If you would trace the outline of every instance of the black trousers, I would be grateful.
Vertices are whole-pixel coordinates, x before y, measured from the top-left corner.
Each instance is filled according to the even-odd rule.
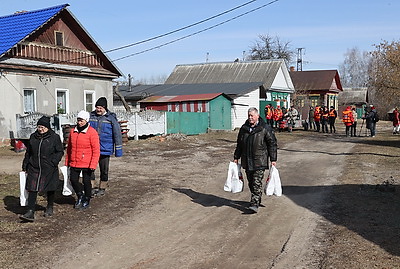
[[[100,155],[99,163],[100,175],[100,181],[108,181],[109,173],[109,168],[110,156],[108,155]],[[95,175],[93,174],[92,180],[95,180]]]
[[[332,132],[336,133],[335,122],[335,118],[329,118],[328,120],[330,127],[330,131],[332,134]]]
[[[321,127],[320,122],[321,121],[315,121],[316,127],[316,131],[319,132]]]
[[[38,192],[34,191],[29,191],[28,194],[28,209],[33,210],[35,210],[37,198]],[[55,191],[48,191],[47,194],[47,207],[53,207],[55,198]]]
[[[357,122],[354,122],[351,126],[351,136],[355,136],[354,137],[356,136]]]
[[[71,184],[75,192],[79,195],[80,195],[84,192],[85,196],[90,197],[91,195],[92,190],[91,179],[93,175],[93,171],[89,168],[80,168],[70,167],[70,178]],[[83,177],[83,187],[82,185],[79,181],[80,174],[82,171]]]

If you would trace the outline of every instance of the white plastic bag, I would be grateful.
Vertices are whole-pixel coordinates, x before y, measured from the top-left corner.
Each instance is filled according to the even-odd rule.
[[[61,166],[60,169],[63,175],[63,189],[62,193],[64,196],[68,196],[73,194],[73,190],[69,177],[69,170],[67,166]]]
[[[230,162],[229,164],[227,177],[226,181],[224,185],[224,191],[235,193],[238,193],[243,191],[243,184],[242,175],[240,169],[241,169],[241,165],[234,162]]]
[[[271,166],[270,171],[264,191],[266,195],[270,196],[271,195],[281,196],[282,195],[282,191],[281,182],[278,169],[275,166]]]
[[[27,204],[28,192],[25,188],[26,184],[26,173],[24,171],[20,171],[22,172],[19,172],[20,184],[20,205],[22,206],[26,206]]]

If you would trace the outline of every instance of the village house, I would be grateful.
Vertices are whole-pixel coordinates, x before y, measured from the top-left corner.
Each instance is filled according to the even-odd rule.
[[[109,106],[112,107],[113,93],[111,81],[122,74],[104,53],[87,31],[67,8],[69,4],[65,4],[39,10],[18,12],[11,15],[0,17],[0,142],[4,144],[9,142],[9,137],[17,133],[17,121],[18,115],[31,115],[37,113],[45,114],[51,116],[55,114],[66,114],[84,109],[90,111],[94,109],[94,105],[98,97],[105,96],[109,101]]]
[[[323,70],[301,71],[294,71],[294,67],[291,67],[290,72],[290,76],[296,91],[294,98],[294,106],[302,113],[303,117],[308,114],[308,110],[310,106],[332,106],[336,109],[338,109],[338,94],[343,91],[339,75],[337,70]]]

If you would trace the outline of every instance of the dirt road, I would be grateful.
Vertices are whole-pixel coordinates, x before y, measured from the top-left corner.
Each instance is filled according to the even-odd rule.
[[[283,197],[264,196],[259,213],[251,214],[247,208],[250,195],[247,185],[243,193],[235,194],[223,192],[228,163],[232,158],[237,132],[213,133],[191,137],[178,136],[132,141],[124,147],[125,155],[121,158],[113,158],[110,188],[104,197],[93,199],[89,210],[77,211],[72,208],[74,200],[70,197],[57,196],[53,218],[44,218],[42,214],[45,198],[39,197],[35,223],[19,223],[18,216],[26,209],[19,207],[17,175],[23,155],[0,151],[0,161],[7,158],[8,162],[0,162],[0,169],[3,173],[0,189],[5,208],[0,210],[0,268],[7,268],[308,268],[397,268],[400,261],[398,214],[400,199],[396,192],[381,191],[374,185],[395,175],[400,155],[398,138],[389,134],[378,139],[362,137],[347,138],[340,134],[326,134],[298,131],[293,133],[277,133],[279,146],[278,164],[283,186]]]
[[[135,188],[135,181],[146,181],[155,183],[156,192],[145,196],[136,209],[116,217],[123,217],[123,223],[101,231],[94,237],[82,237],[76,247],[59,256],[49,268],[244,268],[318,268],[319,259],[315,255],[316,224],[321,220],[319,213],[324,204],[325,191],[321,186],[334,184],[337,176],[342,169],[343,155],[351,149],[351,145],[332,139],[330,144],[320,139],[303,139],[280,147],[278,166],[284,186],[282,197],[264,197],[263,205],[258,214],[250,214],[246,207],[249,199],[249,192],[247,186],[244,192],[239,194],[225,193],[222,188],[226,177],[227,166],[235,146],[235,135],[230,135],[228,139],[219,139],[215,141],[204,141],[200,138],[190,142],[183,141],[186,145],[182,148],[174,146],[139,152],[132,150],[125,158],[113,160],[113,167],[118,167],[118,178],[122,177],[131,182],[129,188]]]

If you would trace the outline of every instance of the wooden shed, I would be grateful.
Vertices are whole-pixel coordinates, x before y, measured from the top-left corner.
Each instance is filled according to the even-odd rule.
[[[205,133],[208,129],[217,130],[231,130],[231,98],[223,93],[212,93],[210,94],[182,95],[174,96],[153,96],[143,99],[140,103],[141,109],[149,109],[161,111],[167,111],[167,133],[177,133],[175,132],[190,134]]]

